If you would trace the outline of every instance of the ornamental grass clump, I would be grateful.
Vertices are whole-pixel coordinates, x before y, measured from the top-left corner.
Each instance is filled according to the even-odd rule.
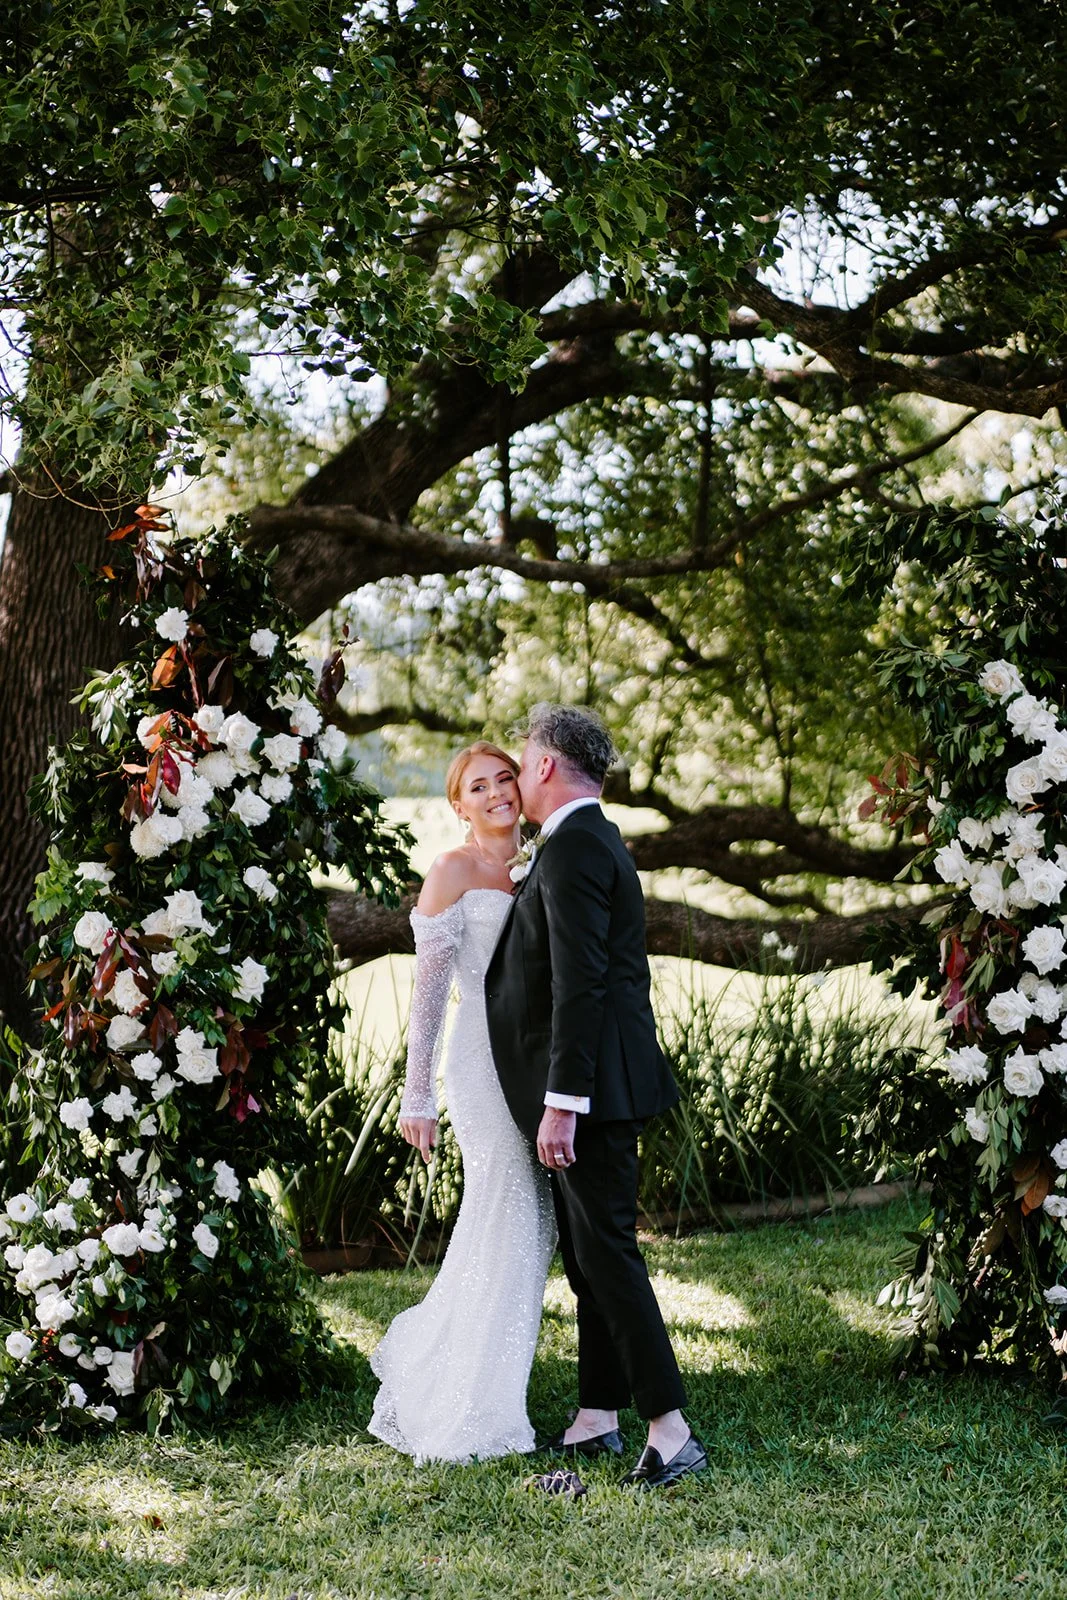
[[[402,840],[381,823],[378,798],[344,770],[345,738],[323,715],[344,674],[339,651],[326,666],[318,694],[307,666],[283,641],[293,625],[272,596],[267,565],[242,549],[235,526],[167,543],[153,507],[141,507],[132,523],[112,536],[118,551],[102,574],[107,589],[130,581],[128,623],[138,641],[121,667],[88,683],[83,698],[92,729],[54,754],[32,798],[53,836],[31,909],[41,931],[31,976],[43,1011],[42,1044],[22,1055],[20,1109],[35,1167],[32,1179],[0,1199],[0,1422],[82,1426],[142,1415],[153,1428],[167,1415],[211,1417],[254,1387],[301,1380],[327,1343],[297,1257],[256,1177],[267,1166],[285,1172],[307,1156],[303,1087],[341,1021],[323,898],[310,879],[312,866],[341,865],[365,894],[394,898],[406,869]]]

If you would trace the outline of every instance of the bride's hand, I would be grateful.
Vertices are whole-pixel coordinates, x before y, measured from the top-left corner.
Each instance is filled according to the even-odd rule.
[[[402,1116],[399,1121],[401,1135],[408,1143],[418,1148],[425,1162],[429,1163],[432,1151],[436,1143],[437,1120],[432,1118]]]

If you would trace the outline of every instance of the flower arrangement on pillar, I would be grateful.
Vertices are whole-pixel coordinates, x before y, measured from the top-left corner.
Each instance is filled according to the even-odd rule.
[[[324,716],[344,676],[340,651],[326,665],[318,694],[308,666],[283,641],[294,625],[271,594],[268,563],[247,552],[235,521],[196,540],[170,538],[155,508],[146,506],[110,537],[117,552],[100,574],[105,589],[127,593],[134,646],[122,665],[89,681],[82,698],[92,729],[55,752],[32,797],[53,838],[31,910],[41,931],[31,977],[43,1004],[43,1039],[23,1060],[20,1107],[38,1175],[0,1203],[0,1408],[13,1424],[88,1426],[140,1415],[154,1428],[171,1412],[209,1418],[259,1385],[299,1381],[328,1343],[292,1247],[256,1178],[268,1165],[283,1172],[301,1158],[307,1139],[299,1088],[344,1016],[335,991],[323,896],[311,880],[313,866],[343,865],[358,890],[389,901],[399,895],[406,873],[405,839],[379,816],[379,797],[353,778],[344,735]]]

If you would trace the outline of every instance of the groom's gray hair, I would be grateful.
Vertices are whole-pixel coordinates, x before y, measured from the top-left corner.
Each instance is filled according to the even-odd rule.
[[[554,756],[571,778],[602,786],[609,768],[618,757],[618,753],[600,717],[592,710],[576,706],[547,703],[536,704],[529,713],[524,731],[526,737]]]

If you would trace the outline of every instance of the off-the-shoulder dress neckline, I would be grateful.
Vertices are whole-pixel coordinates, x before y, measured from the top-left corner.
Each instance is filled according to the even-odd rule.
[[[412,914],[422,917],[426,920],[435,920],[446,915],[455,907],[461,904],[468,896],[486,894],[503,896],[509,900],[513,897],[512,892],[492,887],[479,887],[475,886],[465,891],[456,901],[452,902],[439,913],[430,915],[419,912],[415,907]]]

